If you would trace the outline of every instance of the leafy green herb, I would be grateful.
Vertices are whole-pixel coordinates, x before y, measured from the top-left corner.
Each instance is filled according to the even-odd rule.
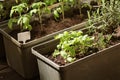
[[[54,57],[58,56],[56,55],[61,55],[67,62],[71,62],[75,60],[75,56],[78,54],[85,54],[88,50],[89,48],[93,46],[94,37],[91,37],[87,35],[83,35],[83,32],[81,31],[76,32],[78,31],[72,31],[68,32],[66,31],[62,34],[60,34],[55,37],[55,39],[60,39],[60,42],[57,46],[57,48],[53,54]]]

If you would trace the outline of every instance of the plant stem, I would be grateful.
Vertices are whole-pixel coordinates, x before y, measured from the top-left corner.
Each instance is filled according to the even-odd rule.
[[[78,4],[79,10],[80,16],[82,12],[81,11],[81,0],[78,0]]]
[[[23,25],[22,24],[21,22],[20,27],[21,33],[23,29],[22,28]],[[22,16],[20,12],[20,14],[20,19]]]
[[[40,30],[43,31],[42,22],[42,14],[41,10],[39,9],[41,11],[37,12],[39,13],[39,20],[40,26]]]
[[[62,6],[61,4],[62,11],[62,15],[64,21],[64,1],[62,0]]]

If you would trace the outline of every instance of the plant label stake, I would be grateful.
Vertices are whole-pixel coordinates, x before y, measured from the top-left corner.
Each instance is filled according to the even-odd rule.
[[[26,41],[31,39],[30,31],[26,31],[28,32],[22,32],[17,34],[18,40],[18,41],[22,41],[24,45]]]

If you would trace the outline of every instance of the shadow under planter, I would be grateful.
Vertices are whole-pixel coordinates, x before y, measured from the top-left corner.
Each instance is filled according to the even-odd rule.
[[[25,78],[29,79],[32,78],[33,78],[38,75],[39,72],[38,71],[37,62],[35,58],[36,57],[32,55],[31,52],[31,47],[35,46],[36,44],[41,43],[47,41],[54,38],[52,37],[54,36],[65,31],[74,30],[80,29],[81,28],[85,26],[83,25],[87,22],[83,22],[83,23],[78,24],[69,28],[64,29],[46,36],[33,40],[24,44],[19,43],[18,41],[9,35],[9,32],[10,34],[11,30],[7,28],[7,24],[6,27],[3,31],[2,29],[2,32],[5,46],[6,54],[7,61],[9,66],[11,67],[18,73]]]
[[[65,66],[60,66],[55,63],[44,56],[46,54],[51,54],[54,50],[59,42],[58,40],[50,40],[50,41],[42,43],[37,45],[32,48],[32,54],[34,54],[37,58],[38,65],[39,69],[40,79],[43,80],[120,80],[120,62],[119,64],[120,58],[120,43],[105,49],[96,53],[94,53],[85,57],[68,64],[64,65]]]

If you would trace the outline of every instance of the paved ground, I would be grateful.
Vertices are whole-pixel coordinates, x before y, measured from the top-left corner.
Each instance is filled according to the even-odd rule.
[[[23,78],[13,70],[8,66],[6,61],[4,60],[0,60],[0,80],[26,80]],[[33,78],[35,79],[30,79],[33,80],[39,80],[39,78]]]

